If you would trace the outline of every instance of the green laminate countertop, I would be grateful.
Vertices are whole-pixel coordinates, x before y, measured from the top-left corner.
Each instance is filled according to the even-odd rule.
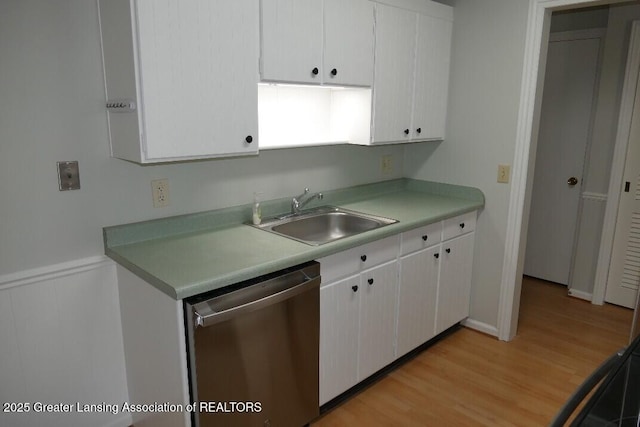
[[[312,246],[243,224],[251,219],[251,204],[242,206],[104,228],[105,254],[169,296],[178,300],[206,292],[322,257],[424,225],[484,207],[484,195],[476,188],[407,179],[401,179],[325,192],[321,204],[334,205],[366,213],[398,219],[397,223],[317,246]],[[281,199],[262,203],[263,217],[284,213],[289,209],[290,199]],[[314,202],[308,207],[314,207],[319,204]]]

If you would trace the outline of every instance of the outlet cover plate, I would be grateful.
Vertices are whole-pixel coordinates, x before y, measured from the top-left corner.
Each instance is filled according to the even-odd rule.
[[[380,170],[382,175],[391,175],[393,172],[394,167],[393,166],[393,156],[388,154],[389,155],[384,155],[381,157],[380,166]]]
[[[151,181],[152,190],[153,204],[154,208],[165,207],[170,205],[169,194],[169,183],[168,179],[159,179]]]
[[[59,190],[61,191],[76,190],[80,189],[79,170],[78,161],[61,161],[57,162],[58,176]]]

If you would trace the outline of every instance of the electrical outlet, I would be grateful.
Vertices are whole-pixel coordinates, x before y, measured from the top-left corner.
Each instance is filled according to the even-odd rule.
[[[500,183],[509,183],[510,177],[510,165],[507,165],[501,164],[499,165],[498,166],[498,173],[497,182]]]
[[[153,201],[154,208],[164,207],[170,205],[169,192],[169,183],[168,179],[160,179],[151,181]]]
[[[384,175],[389,175],[393,173],[393,156],[391,155],[383,155],[381,158],[380,166],[380,170],[383,176]]]

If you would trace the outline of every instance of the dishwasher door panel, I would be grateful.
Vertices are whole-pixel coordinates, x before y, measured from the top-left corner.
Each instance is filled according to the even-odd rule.
[[[285,426],[300,427],[319,415],[319,385],[318,381],[319,343],[319,276],[317,285],[291,297],[256,310],[244,311],[233,317],[207,327],[192,327],[191,353],[193,400],[197,402],[216,402],[210,407],[216,412],[208,412],[198,404],[196,411],[196,426]]]

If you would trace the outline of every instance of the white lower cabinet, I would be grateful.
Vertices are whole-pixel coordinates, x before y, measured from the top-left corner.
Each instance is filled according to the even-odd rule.
[[[320,293],[320,405],[324,404],[393,361],[395,357],[395,326],[398,276],[397,267],[397,257],[399,245],[399,236],[393,236],[320,259],[323,282]]]
[[[320,405],[327,402],[390,363],[395,359],[394,343],[395,339],[395,313],[397,282],[397,262],[394,260],[382,265],[322,287],[320,292],[321,308],[320,347]]]
[[[358,381],[363,380],[385,366],[392,362],[395,358],[396,306],[396,300],[398,281],[398,265],[395,260],[375,268],[366,271],[361,274],[361,296],[359,341],[358,346],[359,351],[358,358]]]
[[[468,317],[476,211],[412,230],[320,259],[322,280],[320,295],[320,405],[324,404],[453,325]]]
[[[440,267],[440,274],[438,291],[435,335],[469,316],[469,311],[471,280],[471,273],[473,257],[474,233],[472,232],[462,236],[443,242]]]
[[[323,404],[350,388],[358,382],[357,373],[359,315],[360,311],[360,275],[355,275],[322,287],[320,291],[320,365],[319,369],[320,381],[320,404]]]
[[[402,356],[435,336],[435,325],[436,303],[440,258],[440,244],[402,257],[400,261],[400,281],[398,299],[397,352],[397,356]]]

